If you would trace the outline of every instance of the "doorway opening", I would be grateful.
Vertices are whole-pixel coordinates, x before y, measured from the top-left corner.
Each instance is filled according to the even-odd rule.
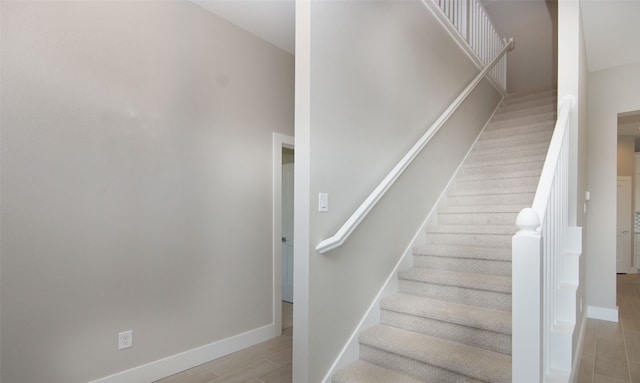
[[[283,334],[288,335],[292,335],[293,321],[293,297],[294,231],[293,219],[294,205],[294,151],[292,148],[282,147],[282,194],[281,215],[282,219],[281,224],[282,229],[281,248],[282,307],[282,326]]]
[[[617,125],[618,134],[617,139],[617,195],[616,266],[616,273],[637,273],[640,266],[640,111],[618,114]]]
[[[294,138],[274,132],[273,139],[273,299],[273,319],[275,336],[282,335],[293,336],[293,305],[294,301],[293,286],[294,240],[293,223],[294,189]]]

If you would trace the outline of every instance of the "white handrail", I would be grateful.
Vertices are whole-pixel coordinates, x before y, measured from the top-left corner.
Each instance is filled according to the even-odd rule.
[[[426,145],[486,75],[514,44],[513,38],[511,38],[496,57],[480,72],[433,124],[377,186],[365,200],[334,235],[320,242],[316,247],[316,251],[322,254],[338,247],[342,245],[383,196],[390,187],[394,184],[397,179],[412,162]]]
[[[541,176],[532,205],[532,209],[536,212],[541,222],[544,222],[546,210],[551,193],[554,171],[557,165],[561,152],[561,148],[566,129],[568,129],[568,123],[570,112],[575,104],[575,100],[573,96],[568,95],[563,98],[560,103],[557,120],[542,171]]]

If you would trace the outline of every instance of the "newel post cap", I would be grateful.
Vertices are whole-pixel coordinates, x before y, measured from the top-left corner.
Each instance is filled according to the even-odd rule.
[[[521,232],[536,232],[536,229],[540,226],[541,222],[539,217],[535,210],[531,208],[524,208],[518,215],[516,220],[516,224]]]

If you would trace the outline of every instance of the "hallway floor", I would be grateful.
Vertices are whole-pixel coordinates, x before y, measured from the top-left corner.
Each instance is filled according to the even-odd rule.
[[[283,301],[283,335],[262,343],[215,360],[160,380],[154,383],[292,383],[292,305]]]
[[[580,365],[578,383],[640,383],[640,274],[622,274],[617,276],[617,303],[619,307],[619,322],[615,323],[587,318],[587,325]]]

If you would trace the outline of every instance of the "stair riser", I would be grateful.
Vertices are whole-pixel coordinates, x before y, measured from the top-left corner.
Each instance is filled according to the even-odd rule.
[[[500,151],[506,148],[510,148],[514,147],[523,148],[532,147],[538,144],[546,143],[548,145],[551,138],[551,132],[543,132],[525,136],[518,136],[489,139],[484,139],[477,142],[476,150],[491,150],[491,149]]]
[[[427,233],[427,244],[434,244],[455,245],[468,246],[491,247],[511,247],[512,235],[500,235],[478,234],[467,234],[445,233]]]
[[[541,114],[551,113],[555,112],[556,106],[553,104],[549,104],[547,105],[537,106],[532,108],[518,109],[510,111],[500,111],[494,116],[493,121],[502,121],[506,120],[515,119],[522,117]]]
[[[444,225],[514,225],[518,214],[518,212],[512,212],[508,213],[475,213],[457,214],[438,214],[438,223]]]
[[[536,162],[520,163],[503,165],[480,167],[464,167],[457,179],[459,181],[481,180],[502,178],[513,177],[511,178],[522,177],[539,177],[543,165],[543,161],[534,161]]]
[[[538,161],[544,161],[546,157],[546,151],[548,148],[548,143],[541,143],[533,146],[510,148],[512,147],[503,148],[499,150],[492,149],[474,150],[468,160],[468,167],[481,167],[495,165],[505,165],[523,163]]]
[[[467,189],[463,188],[460,188],[451,193],[452,196],[477,196],[486,197],[492,195],[500,195],[505,196],[517,194],[526,194],[536,190],[536,187],[529,185],[522,185],[523,186],[500,187],[502,186],[488,187]]]
[[[447,382],[466,383],[486,383],[479,380],[437,367],[427,364],[392,353],[367,346],[361,344],[360,351],[360,358],[365,361],[390,369],[427,382],[434,382],[443,383]],[[499,383],[508,383],[506,381]]]
[[[507,205],[522,205],[523,208],[531,205],[533,201],[534,193],[521,193],[517,194],[480,196],[464,195],[452,195],[447,197],[447,206],[480,206],[504,204]]]
[[[517,104],[527,102],[538,99],[548,99],[552,98],[555,99],[557,98],[557,94],[555,90],[544,90],[542,91],[538,91],[528,92],[520,94],[512,94],[505,100],[504,104],[509,105]]]
[[[509,119],[503,120],[495,120],[491,121],[487,127],[487,130],[500,129],[500,128],[511,127],[530,124],[541,122],[556,120],[556,112],[548,112],[546,113],[536,114],[520,116]]]
[[[554,124],[553,119],[548,121],[537,122],[532,124],[507,126],[499,129],[488,129],[483,132],[482,139],[491,139],[533,134],[553,132]]]
[[[522,209],[522,205],[487,205],[483,206],[477,205],[471,206],[450,206],[442,207],[438,209],[438,214],[496,214],[503,213],[518,214]]]
[[[511,353],[511,336],[509,335],[451,323],[388,310],[381,310],[381,323],[391,326],[445,339],[510,355]]]
[[[483,191],[492,190],[500,190],[505,194],[511,192],[531,192],[535,191],[539,180],[535,177],[511,178],[500,179],[480,180],[458,181],[456,183],[456,194],[464,191],[467,192],[476,191],[482,194],[487,194]]]
[[[453,258],[470,258],[490,260],[505,262],[511,262],[511,247],[499,248],[484,248],[455,246],[429,245],[425,245],[414,249],[414,257],[423,256],[439,256]]]
[[[500,108],[500,112],[509,112],[517,110],[521,110],[529,108],[533,108],[541,106],[557,106],[557,101],[556,97],[540,97],[526,100],[522,100],[518,102],[505,102]]]
[[[511,311],[511,294],[489,291],[470,289],[461,287],[440,285],[403,279],[399,279],[399,292],[411,294],[463,304],[496,309],[507,311]]]
[[[503,261],[454,257],[444,257],[424,255],[414,255],[414,267],[421,267],[434,269],[438,270],[457,271],[461,272],[478,273],[501,276],[511,276],[512,266],[510,261]]]

